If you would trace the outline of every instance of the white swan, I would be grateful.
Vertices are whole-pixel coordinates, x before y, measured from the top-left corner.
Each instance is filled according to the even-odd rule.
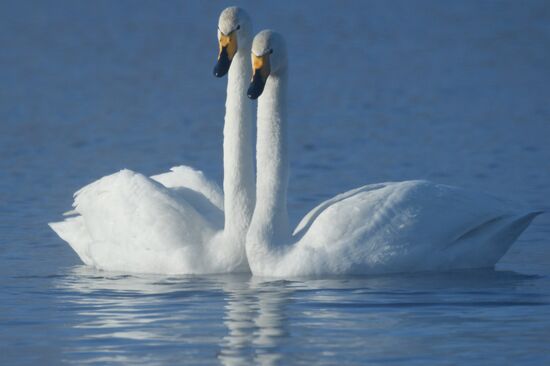
[[[246,98],[246,91],[251,75],[248,58],[250,53],[252,37],[251,20],[241,8],[229,7],[221,13],[218,25],[219,54],[214,73],[219,78],[229,71],[228,79],[223,151],[224,155],[224,195],[216,184],[206,179],[201,172],[185,166],[173,168],[171,172],[149,178],[141,174],[125,170],[103,178],[81,189],[75,195],[74,212],[77,216],[68,218],[64,221],[50,224],[51,228],[74,249],[84,263],[101,269],[133,272],[195,274],[202,273],[222,273],[238,271],[249,271],[245,255],[244,242],[254,205],[253,127],[251,102]]]
[[[254,100],[259,97],[257,111],[257,161],[256,204],[246,241],[246,253],[253,275],[284,277],[349,274],[362,274],[455,269],[493,266],[538,213],[519,210],[508,202],[493,197],[427,181],[409,181],[368,185],[346,192],[320,204],[304,217],[292,234],[289,230],[286,203],[288,175],[286,100],[287,76],[287,60],[285,43],[281,35],[272,31],[263,31],[254,38],[252,48],[253,78],[247,95]]]

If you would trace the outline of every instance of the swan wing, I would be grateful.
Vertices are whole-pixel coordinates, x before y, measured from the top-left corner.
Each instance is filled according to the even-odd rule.
[[[357,194],[376,190],[385,187],[388,183],[380,183],[376,184],[367,185],[339,194],[334,197],[323,202],[307,213],[294,230],[293,235],[295,237],[301,237],[309,229],[311,225],[317,218],[326,209],[340,201],[353,196]]]
[[[180,191],[169,189],[156,181],[143,175],[127,170],[122,171],[102,178],[84,187],[75,194],[74,208],[78,216],[69,218],[63,222],[50,225],[60,236],[70,244],[84,262],[102,269],[137,272],[193,272],[192,266],[201,266],[199,252],[202,248],[201,244],[211,239],[219,228],[202,215],[184,199]]]
[[[214,182],[205,177],[202,171],[200,171],[188,166],[181,165],[181,166],[172,167],[169,172],[151,176],[152,179],[162,184],[168,188],[186,188],[203,195],[207,199],[211,202],[212,205],[223,211],[223,194],[221,188]]]
[[[297,242],[286,266],[301,274],[340,273],[378,273],[487,267],[492,266],[497,262],[538,213],[523,210],[510,202],[487,195],[468,191],[450,186],[422,181],[407,181],[396,183],[387,183],[365,186],[337,196],[319,205],[307,215],[297,227],[294,238]]]

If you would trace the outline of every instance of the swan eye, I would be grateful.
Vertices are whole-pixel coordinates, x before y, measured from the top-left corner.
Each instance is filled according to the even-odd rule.
[[[269,54],[273,54],[273,49],[270,49],[269,52]]]
[[[240,25],[237,25],[236,30],[239,30],[240,29]]]

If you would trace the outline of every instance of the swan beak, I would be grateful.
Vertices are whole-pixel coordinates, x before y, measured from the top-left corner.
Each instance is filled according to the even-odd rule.
[[[228,36],[220,32],[219,39],[219,50],[218,59],[216,64],[214,68],[214,75],[217,77],[222,77],[227,74],[233,58],[237,51],[237,38],[235,32],[231,32]]]
[[[252,53],[252,58],[253,74],[251,82],[247,94],[249,98],[254,100],[258,98],[262,93],[264,89],[267,79],[270,74],[270,70],[269,53],[262,56],[257,56]]]

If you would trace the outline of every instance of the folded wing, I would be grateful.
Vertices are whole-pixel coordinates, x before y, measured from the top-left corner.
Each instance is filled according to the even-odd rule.
[[[310,273],[300,274],[341,273],[378,273],[488,267],[495,265],[521,233],[538,213],[524,210],[512,203],[488,195],[472,192],[454,187],[423,181],[407,181],[396,183],[386,183],[365,186],[337,196],[319,205],[304,218],[295,231],[294,236],[297,244],[286,266],[295,267],[299,273],[300,264],[306,261],[311,263]]]
[[[81,189],[75,195],[74,210],[79,216],[69,218],[63,222],[50,224],[52,228],[65,240],[70,244],[84,262],[105,269],[144,272],[170,272],[169,267],[180,269],[201,264],[193,261],[203,249],[200,244],[208,241],[220,227],[220,221],[215,218],[214,212],[221,211],[208,199],[186,187],[168,188],[153,179],[128,170],[124,170],[100,179]],[[190,196],[197,206],[195,207],[187,200]],[[204,215],[204,211],[209,211],[210,215]]]

